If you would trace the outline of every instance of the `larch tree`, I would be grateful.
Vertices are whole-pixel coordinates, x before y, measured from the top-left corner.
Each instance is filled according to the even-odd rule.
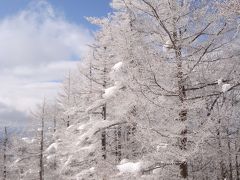
[[[7,152],[8,138],[7,127],[5,127],[4,130],[4,135],[3,150],[3,176],[2,174],[3,180],[6,180],[7,178],[7,163],[8,165],[7,160]]]
[[[39,119],[53,121],[63,119],[65,124],[58,123],[58,128],[54,125],[54,134],[49,138],[51,142],[40,142],[40,167],[48,167],[45,173],[45,178],[72,179],[218,179],[224,180],[226,178],[231,180],[240,178],[239,166],[239,118],[240,92],[239,39],[236,35],[237,29],[237,24],[221,15],[215,16],[222,7],[214,4],[215,2],[207,0],[196,1],[191,0],[113,0],[111,4],[115,11],[106,18],[88,18],[93,23],[101,27],[95,36],[95,42],[91,45],[87,55],[83,58],[77,69],[67,76],[63,84],[63,93],[59,94],[57,108],[57,117],[41,108]],[[41,137],[42,141],[44,133],[42,126]],[[54,176],[49,175],[50,171],[54,172]]]
[[[214,15],[214,10],[211,10],[212,2],[206,1],[202,1],[198,4],[193,1],[143,1],[115,1],[115,6],[125,13],[128,12],[130,18],[129,25],[136,35],[133,38],[139,38],[132,41],[138,41],[138,47],[130,47],[133,53],[133,60],[128,58],[129,66],[135,62],[137,66],[129,69],[136,86],[132,88],[149,103],[143,102],[148,106],[143,123],[145,126],[147,117],[151,121],[152,125],[148,127],[152,132],[151,137],[155,133],[160,134],[160,141],[155,146],[162,141],[168,146],[169,155],[161,156],[161,162],[165,158],[171,158],[164,163],[160,163],[160,166],[173,165],[179,165],[181,174],[176,177],[188,178],[187,160],[188,162],[194,154],[198,152],[200,145],[207,136],[207,129],[211,129],[214,123],[211,119],[211,115],[212,111],[215,107],[216,98],[222,95],[223,91],[219,87],[217,80],[223,76],[224,82],[228,82],[232,83],[234,87],[238,87],[237,76],[230,80],[229,76],[234,76],[231,66],[238,68],[236,49],[232,48],[226,53],[232,42],[231,36],[233,36],[235,29],[230,23],[221,21],[221,17],[217,18]],[[227,73],[224,77],[222,72]],[[150,102],[154,106],[149,106]],[[174,163],[170,163],[173,159]],[[130,53],[125,51],[125,54]]]

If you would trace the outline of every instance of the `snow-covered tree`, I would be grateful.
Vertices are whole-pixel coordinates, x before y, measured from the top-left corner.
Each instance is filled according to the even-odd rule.
[[[237,0],[226,0],[217,4],[220,6],[221,13],[223,13],[225,15],[238,15],[239,17],[240,13],[240,2]]]
[[[57,99],[58,103],[54,106],[39,108],[38,118],[47,123],[41,123],[54,128],[47,140],[43,136],[46,128],[41,128],[40,168],[45,170],[44,178],[71,179],[224,179],[239,179],[240,174],[239,169],[239,99],[240,86],[239,75],[239,43],[236,35],[237,29],[233,22],[221,15],[215,16],[223,6],[214,6],[215,2],[207,0],[196,1],[186,0],[113,0],[111,4],[115,12],[104,18],[88,18],[90,22],[100,26],[100,30],[95,34],[95,42],[91,45],[87,55],[80,62],[77,70],[71,70],[63,83],[63,88]]]
[[[7,148],[8,138],[7,127],[5,127],[4,130],[4,135],[3,150],[3,177],[2,175],[3,180],[6,180],[7,176]]]
[[[153,142],[151,147],[157,147],[161,144],[168,144],[168,153],[163,153],[166,149],[160,148],[159,153],[150,153],[158,158],[161,166],[174,166],[180,164],[180,177],[187,178],[187,161],[191,159],[193,155],[199,151],[199,147],[208,135],[208,129],[211,129],[214,123],[211,121],[212,111],[215,107],[216,98],[221,97],[227,91],[238,88],[238,76],[230,70],[233,65],[238,70],[237,56],[238,55],[231,44],[231,34],[234,35],[234,29],[226,22],[222,22],[220,16],[218,20],[210,10],[212,3],[207,1],[202,1],[198,4],[194,4],[193,1],[143,1],[114,1],[113,5],[124,14],[128,12],[128,18],[129,26],[120,30],[132,35],[125,38],[128,40],[125,46],[118,46],[118,51],[125,55],[129,55],[126,61],[134,83],[131,83],[131,89],[135,89],[138,93],[142,100],[142,108],[146,111],[139,119],[143,129],[148,129],[148,138],[148,142]],[[226,72],[226,76],[220,90],[217,81],[224,74],[221,72]],[[235,88],[231,88],[226,83],[232,79],[231,83]],[[151,122],[150,127],[146,122],[146,118]],[[127,45],[132,45],[130,48],[126,50]],[[122,20],[122,27],[126,26]],[[146,137],[145,132],[142,137]],[[131,32],[135,32],[133,36]]]

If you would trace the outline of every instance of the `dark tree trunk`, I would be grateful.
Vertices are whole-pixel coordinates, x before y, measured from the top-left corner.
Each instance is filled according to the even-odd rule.
[[[67,127],[71,126],[70,125],[70,117],[68,115],[67,120]]]
[[[6,156],[7,148],[8,137],[7,132],[7,128],[5,127],[4,129],[5,135],[3,147],[3,166],[4,164],[3,171],[3,180],[6,180],[7,176],[7,154]]]
[[[236,180],[240,180],[239,166],[238,160],[238,156],[236,153],[235,157],[236,169]]]
[[[103,130],[102,134],[101,135],[101,140],[102,152],[102,156],[104,160],[107,158],[106,148],[107,144],[106,139],[106,130]],[[106,77],[107,70],[106,66],[106,62],[105,61],[103,72],[103,89],[106,89],[107,84]],[[106,103],[105,103],[102,108],[102,116],[103,120],[106,120],[107,116],[107,107]],[[105,52],[107,48],[108,47],[104,47]]]
[[[179,113],[179,121],[181,121],[183,123],[187,121],[187,110],[184,106],[184,102],[186,98],[186,92],[184,84],[183,72],[182,61],[181,49],[180,47],[176,47],[175,53],[176,51],[177,67],[177,71],[178,87],[178,91],[179,99],[182,104],[182,109]],[[180,133],[181,136],[179,145],[180,149],[180,150],[185,151],[187,150],[187,128],[185,127]],[[188,169],[187,162],[182,162],[180,165],[180,174],[183,179],[186,179],[188,176]]]
[[[227,136],[228,144],[227,142],[228,148],[228,152],[229,166],[229,180],[233,180],[233,173],[232,160],[231,151],[230,136],[228,128],[227,130]]]
[[[39,163],[39,178],[40,180],[44,180],[44,169],[43,158],[43,154],[44,138],[44,122],[45,118],[44,120],[45,116],[45,101],[44,101],[42,109],[41,125],[40,144],[40,148]]]
[[[180,110],[178,119],[181,123],[185,123],[187,120],[187,115],[188,113],[186,108],[184,104],[185,104],[186,95],[185,82],[183,75],[183,68],[182,49],[181,44],[178,44],[179,41],[181,41],[182,35],[181,28],[177,28],[177,17],[173,16],[173,32],[171,41],[172,41],[173,48],[175,52],[176,64],[177,65],[176,69],[178,94],[181,105],[181,110]],[[186,126],[181,130],[180,134],[181,136],[179,140],[179,146],[180,150],[184,152],[185,151],[187,150],[187,135],[188,131]],[[179,167],[180,169],[180,176],[183,180],[188,178],[188,166],[186,161],[182,161],[184,162],[181,162]],[[172,7],[173,11],[177,11],[178,1],[174,0],[172,0]]]
[[[56,131],[56,114],[54,114],[53,125],[53,130],[55,134]]]
[[[121,137],[122,135],[121,129],[121,125],[120,124],[118,128],[117,126],[117,159],[119,163],[121,161],[122,151]]]
[[[102,152],[102,156],[105,161],[107,155],[106,154],[106,130],[103,130],[102,135],[101,133],[101,138]],[[103,120],[106,120],[106,104],[105,104],[102,109],[102,112]]]
[[[223,180],[224,180],[226,176],[225,175],[225,170],[223,161],[222,156],[222,147],[221,136],[220,129],[218,129],[217,132],[218,142],[218,146],[220,154],[220,159],[221,157],[220,164],[220,169],[221,173],[220,171],[221,176],[220,179]],[[220,128],[221,126],[221,120],[219,118],[218,122]]]
[[[238,149],[239,151],[237,140],[235,142],[235,161],[236,175],[236,180],[240,180],[239,164],[238,159]],[[239,137],[239,131],[237,131],[237,137]]]

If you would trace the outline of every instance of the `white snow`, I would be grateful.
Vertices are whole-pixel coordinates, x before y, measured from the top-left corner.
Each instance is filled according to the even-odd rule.
[[[97,109],[97,108],[101,106],[106,102],[105,99],[102,99],[95,101],[92,105],[87,108],[86,111],[88,113],[90,113]]]
[[[123,87],[123,85],[121,81],[116,81],[114,84],[115,86],[119,88],[119,89]]]
[[[19,158],[18,159],[14,161],[14,164],[18,163],[18,162],[22,160]]]
[[[162,46],[169,49],[172,48],[172,44],[171,40],[170,40],[166,41],[166,43]]]
[[[220,86],[223,93],[227,92],[232,86],[230,85],[232,84],[223,84],[223,80],[222,78],[218,79],[217,83],[218,83],[219,87]]]
[[[52,155],[50,155],[46,157],[48,161],[49,160],[53,158],[51,157],[55,157]]]
[[[86,124],[84,124],[80,125],[77,129],[78,130],[84,130],[86,126]]]
[[[46,157],[47,161],[48,163],[49,161],[49,163],[54,161],[55,159],[55,155],[50,155]]]
[[[93,149],[94,151],[95,145],[91,144],[93,145],[86,146],[79,149],[82,150],[88,150],[86,151],[91,152]]]
[[[164,53],[165,52],[169,52],[170,49],[166,47],[165,48],[165,44],[162,49]]]
[[[78,138],[78,142],[75,144],[78,146],[85,143],[85,140],[90,140],[92,136],[93,137],[95,133],[100,131],[102,129],[110,125],[115,123],[114,121],[104,120],[99,120],[91,123],[92,125],[85,129],[87,130]]]
[[[108,99],[113,97],[119,92],[117,91],[123,87],[123,86],[121,82],[117,81],[116,81],[114,86],[110,87],[106,89],[105,88],[105,93],[101,96],[105,99]]]
[[[122,81],[126,76],[126,73],[122,72],[124,71],[122,70],[124,65],[123,62],[119,62],[115,64],[111,69],[111,71],[109,75],[110,75],[111,80],[116,81],[114,82],[118,81]]]
[[[114,86],[108,88],[104,90],[105,93],[101,96],[105,99],[108,99],[114,97],[120,88],[121,89],[123,87],[121,81],[120,79],[119,81],[119,76],[120,76],[118,72],[119,72],[123,65],[123,62],[119,62],[117,63],[112,67],[112,71],[110,72],[110,76],[111,75],[113,80],[115,81]]]
[[[163,52],[167,52],[172,48],[172,44],[171,40],[169,40],[167,41],[166,42],[163,46],[163,50],[162,48]]]
[[[23,142],[24,140],[25,142],[30,144],[31,143],[35,142],[37,140],[33,139],[30,139],[26,137],[22,138]]]
[[[117,63],[112,67],[112,71],[118,71],[122,68],[123,64],[123,62],[119,62]]]
[[[92,167],[88,170],[91,171],[95,171],[95,167]]]
[[[64,164],[64,167],[68,166],[72,161],[72,157],[74,156],[70,155],[72,156],[69,156],[67,160]]]
[[[55,153],[58,148],[58,143],[52,143],[46,150],[46,152],[51,153]]]
[[[223,81],[221,77],[220,80],[219,78],[217,82],[219,86],[222,85]]]
[[[71,126],[67,127],[67,130],[69,130],[73,128],[75,126],[73,125],[69,125]]]
[[[70,116],[75,115],[77,111],[77,108],[76,107],[72,107],[70,108],[66,111],[64,113],[65,115],[69,115]]]
[[[62,142],[62,139],[57,139],[57,142]]]
[[[123,164],[117,165],[117,169],[122,173],[139,173],[141,171],[142,163],[143,162],[138,162],[134,163],[132,162],[128,162]]]
[[[159,168],[157,168],[153,170],[153,174],[161,174],[161,169]]]
[[[86,169],[82,171],[78,174],[76,176],[77,180],[82,180],[84,175],[85,176],[92,174],[93,172],[94,174],[95,168],[93,167],[89,168],[91,169]]]
[[[223,84],[222,87],[222,92],[224,93],[228,91],[232,86],[229,84]]]
[[[172,41],[171,40],[167,40],[169,41],[166,41],[165,45],[169,47],[173,46],[172,45]]]
[[[120,88],[117,86],[112,86],[112,87],[105,89],[105,93],[103,94],[103,98],[108,99],[114,96],[116,96],[114,95],[118,92],[116,91]]]
[[[159,151],[161,149],[166,149],[168,145],[169,144],[163,143],[159,143],[157,146],[157,151]]]
[[[123,159],[120,161],[120,165],[124,164],[129,162],[129,160],[127,159]]]

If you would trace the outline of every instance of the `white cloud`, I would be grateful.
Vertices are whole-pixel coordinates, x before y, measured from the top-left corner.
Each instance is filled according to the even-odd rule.
[[[69,23],[66,19],[55,12],[49,4],[41,0],[39,3],[35,4],[28,9],[21,12],[14,16],[3,19],[0,23],[0,50],[1,48],[0,58],[2,66],[0,67],[16,66],[24,64],[31,65],[38,65],[61,60],[65,60],[71,56],[75,55],[76,56],[83,55],[87,47],[86,45],[91,38],[90,33],[82,27],[74,24]]]
[[[87,45],[91,42],[92,38],[90,32],[82,26],[68,22],[63,16],[51,7],[51,5],[44,1],[39,1],[36,3],[32,4],[26,9],[10,17],[0,20],[0,80],[1,84],[0,93],[0,102],[8,107],[22,112],[26,112],[32,108],[37,103],[42,101],[43,96],[54,97],[59,89],[61,81],[68,70],[76,66],[76,61],[71,61],[73,57],[82,57],[87,50]]]
[[[0,121],[0,126],[1,130],[4,126],[15,128],[17,128],[18,127],[22,129],[22,127],[26,126],[26,124],[30,125],[31,121],[29,121],[29,120],[25,113],[18,111],[17,111],[6,106],[0,103],[0,114],[1,112]]]

